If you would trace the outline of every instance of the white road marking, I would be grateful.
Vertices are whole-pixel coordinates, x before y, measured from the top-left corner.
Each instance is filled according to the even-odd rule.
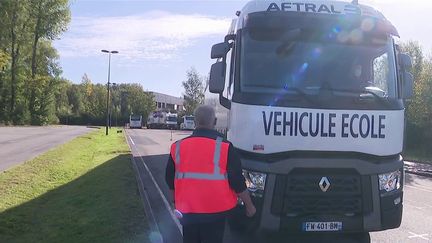
[[[163,242],[163,240],[162,235],[161,235],[159,226],[157,223],[156,218],[154,215],[153,210],[152,210],[150,201],[146,195],[144,195],[145,199],[147,203],[148,207],[150,207],[150,215],[154,223],[156,230],[158,233],[157,237],[160,237],[156,240],[158,240],[158,242]],[[132,157],[135,169],[136,169],[140,182],[141,185],[144,186],[143,183],[140,173],[134,158],[133,159],[133,154]]]
[[[140,158],[145,168],[149,174],[152,181],[155,185],[159,193],[162,198],[162,200],[167,209],[176,225],[181,235],[182,233],[182,228],[180,223],[176,216],[175,216],[173,211],[169,203],[159,186],[150,170],[143,159],[139,151],[135,150],[138,155]],[[129,139],[131,139],[132,140],[130,136],[128,134]]]
[[[411,235],[407,237],[411,239],[414,238],[419,238],[427,241],[430,239],[426,236],[429,236],[429,234],[416,234],[412,232],[408,231],[408,233]]]
[[[427,192],[432,193],[432,190],[430,190],[414,186],[406,185],[404,186],[406,187],[419,190]]]
[[[148,167],[142,158],[138,151],[138,155],[139,155],[142,162],[149,174],[159,193],[160,194],[165,205],[173,220],[177,226],[177,227],[179,231],[181,235],[182,233],[182,227],[179,221],[175,215],[168,201],[164,195],[162,191],[158,185],[153,175]]]
[[[132,144],[135,146],[135,144],[131,137],[128,135],[129,138]]]
[[[142,193],[145,200],[149,208],[150,213],[149,217],[150,216],[153,222],[154,223],[149,225],[152,229],[154,225],[155,231],[159,234],[155,237],[158,237],[157,242],[163,242],[163,240],[162,235],[161,235],[159,226],[157,223],[156,218],[154,214],[149,200],[146,193],[143,191],[146,189],[142,189],[144,186],[144,184],[140,173],[133,155],[132,154],[132,158],[133,166],[135,170],[137,175],[135,175],[139,181],[140,184],[139,189],[141,195]],[[132,152],[132,149],[129,143],[128,144],[128,145]],[[127,137],[132,141],[130,138],[129,134]]]

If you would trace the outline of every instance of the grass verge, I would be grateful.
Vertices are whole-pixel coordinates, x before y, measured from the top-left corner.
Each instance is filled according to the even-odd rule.
[[[115,133],[114,128],[108,138],[102,129],[77,138],[22,165],[0,174],[0,242],[148,242],[148,227],[140,199],[130,159],[130,152],[123,135]]]

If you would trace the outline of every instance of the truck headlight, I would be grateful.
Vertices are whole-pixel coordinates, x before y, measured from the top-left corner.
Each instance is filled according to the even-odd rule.
[[[401,174],[400,170],[398,170],[393,172],[381,174],[377,175],[379,176],[379,183],[380,191],[382,191],[391,192],[391,191],[399,189],[401,186]]]
[[[260,193],[261,197],[264,191],[266,179],[266,175],[265,173],[255,172],[244,170],[243,171],[243,177],[244,175],[246,181],[246,185],[249,191],[259,195]]]

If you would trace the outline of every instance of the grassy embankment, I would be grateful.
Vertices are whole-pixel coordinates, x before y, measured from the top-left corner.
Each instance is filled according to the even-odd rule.
[[[122,134],[116,134],[114,128],[107,138],[102,129],[77,138],[22,165],[0,174],[0,242],[148,242],[148,227],[142,205],[137,191],[137,187],[130,160],[130,154],[129,149]]]

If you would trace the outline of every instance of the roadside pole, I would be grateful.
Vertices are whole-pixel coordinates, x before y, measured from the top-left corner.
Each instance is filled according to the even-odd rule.
[[[111,119],[110,116],[109,102],[110,96],[110,70],[111,54],[116,54],[120,52],[116,51],[100,50],[104,53],[108,53],[109,57],[108,75],[107,88],[107,94],[106,111],[106,135],[108,135],[108,127],[111,127],[110,120]]]

